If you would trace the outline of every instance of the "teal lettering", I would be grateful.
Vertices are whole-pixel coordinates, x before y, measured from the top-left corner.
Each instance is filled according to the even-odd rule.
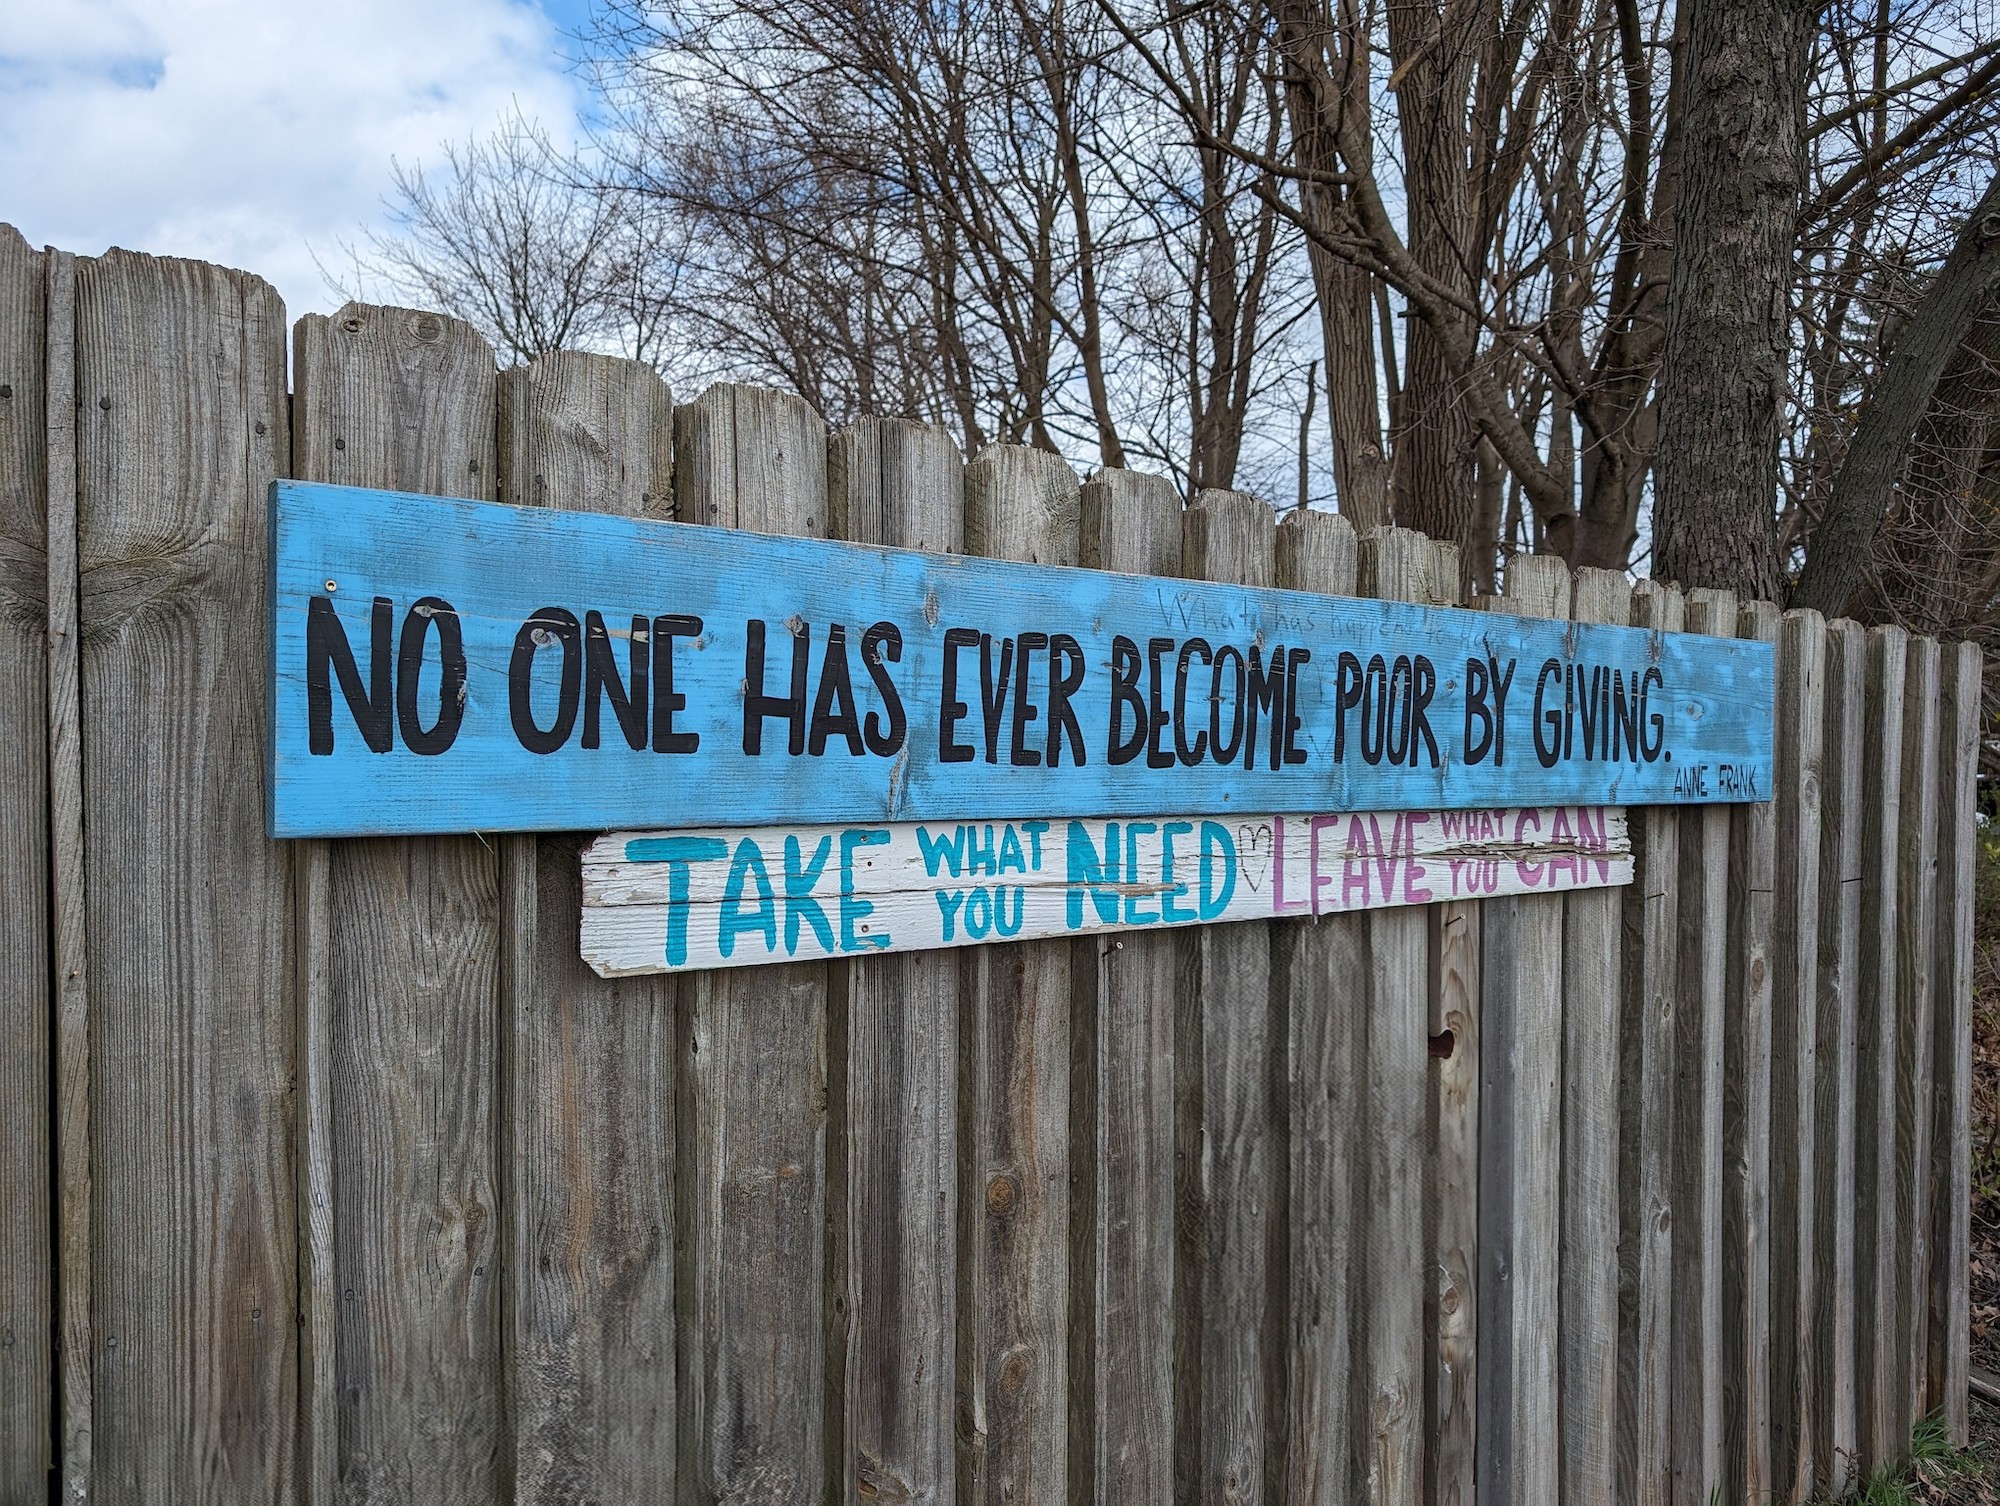
[[[1233,837],[1225,826],[1213,821],[1203,821],[1199,837],[1199,889],[1198,906],[1199,918],[1205,922],[1214,921],[1223,914],[1232,898],[1237,878],[1238,858]],[[1218,891],[1215,874],[1219,865],[1221,872],[1220,887]]]
[[[965,891],[939,891],[933,892],[940,911],[942,932],[941,940],[948,943],[953,939],[955,927],[955,917],[965,898]]]
[[[785,840],[784,875],[785,901],[785,947],[788,955],[797,955],[801,918],[810,925],[822,948],[829,953],[834,950],[833,933],[821,905],[811,896],[831,853],[832,842],[829,836],[820,837],[810,864],[801,867],[801,849],[796,835],[788,834]]]
[[[1029,821],[1022,823],[1022,829],[1028,833],[1030,842],[1032,870],[1040,873],[1043,863],[1041,837],[1049,829],[1050,823],[1046,821]]]
[[[668,926],[665,953],[667,965],[676,968],[687,961],[686,938],[690,866],[693,862],[717,860],[729,855],[727,844],[717,838],[667,837],[635,840],[627,843],[625,856],[628,862],[663,862],[669,866]]]
[[[990,933],[993,919],[993,903],[987,888],[981,887],[971,891],[964,906],[964,924],[966,935],[973,940],[982,940]]]
[[[1118,822],[1107,823],[1105,848],[1101,856],[1084,822],[1073,820],[1068,823],[1066,849],[1066,923],[1069,930],[1083,927],[1083,886],[1090,885],[1090,896],[1100,924],[1117,924],[1119,917],[1119,897],[1116,889],[1095,886],[1118,884],[1120,867],[1120,831]]]
[[[1026,873],[1028,869],[1026,855],[1014,827],[1011,823],[1003,827],[998,865],[998,872],[1003,874],[1009,872]]]
[[[994,828],[989,824],[982,828],[977,826],[965,828],[967,848],[967,874],[997,875]],[[985,838],[982,845],[981,832]]]
[[[1014,912],[1011,924],[1007,921],[1006,900],[1008,890],[1004,888],[997,890],[994,903],[994,926],[997,934],[1003,937],[1011,937],[1019,934],[1023,924],[1025,903],[1025,888],[1017,886],[1012,889],[1014,897]]]
[[[857,938],[855,923],[875,912],[872,902],[854,899],[853,854],[856,848],[890,843],[891,838],[887,830],[849,829],[841,833],[839,845],[840,880],[840,943],[842,952],[851,952],[863,948],[886,948],[892,940],[887,933]]]
[[[965,830],[963,826],[957,827],[949,839],[931,833],[927,827],[919,826],[917,832],[919,844],[929,878],[937,878],[941,864],[948,864],[951,875],[956,878],[960,874],[964,858]]]
[[[751,838],[742,838],[737,845],[726,882],[719,920],[718,947],[724,959],[732,957],[738,934],[748,931],[761,932],[768,952],[776,953],[778,942],[775,897],[759,847]],[[754,879],[758,897],[755,906],[746,907],[743,898],[746,879]]]

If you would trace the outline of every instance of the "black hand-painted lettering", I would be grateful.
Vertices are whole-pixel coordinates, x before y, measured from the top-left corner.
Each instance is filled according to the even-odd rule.
[[[656,753],[683,754],[697,752],[700,734],[674,730],[674,716],[687,707],[686,695],[675,690],[673,644],[676,638],[699,639],[704,631],[703,620],[696,615],[666,614],[652,618],[651,658],[653,682],[652,748]]]
[[[347,705],[366,746],[375,753],[387,753],[393,745],[391,668],[394,601],[387,596],[374,597],[371,610],[369,684],[364,688],[346,631],[329,597],[315,595],[308,602],[306,668],[309,753],[318,757],[332,754],[335,744],[332,722],[331,677],[337,677]]]
[[[869,711],[863,726],[863,737],[869,752],[880,757],[893,757],[901,751],[907,734],[907,718],[900,694],[883,661],[900,663],[904,639],[894,622],[881,621],[868,628],[862,638],[862,657],[864,666],[882,703],[882,712]]]
[[[582,679],[581,626],[575,615],[563,607],[540,608],[524,623],[516,635],[508,673],[510,717],[515,736],[526,750],[539,754],[554,753],[567,742],[576,720]],[[538,648],[557,643],[561,657],[557,713],[552,725],[546,731],[535,723],[532,704],[533,666]]]
[[[804,752],[807,716],[806,689],[811,633],[810,625],[799,621],[795,630],[786,624],[792,650],[788,694],[777,697],[766,693],[766,622],[753,618],[747,623],[744,710],[742,745],[745,755],[760,756],[764,719],[774,717],[788,720],[788,752],[796,757]]]
[[[1033,671],[1032,655],[1037,652],[1046,652],[1049,644],[1048,634],[1027,631],[1019,636],[1014,682],[1013,708],[1010,745],[1010,763],[1015,766],[1041,766],[1042,754],[1040,748],[1029,748],[1025,742],[1027,724],[1039,718],[1039,711],[1027,697]]]
[[[1048,766],[1053,767],[1060,765],[1063,736],[1067,732],[1074,764],[1080,767],[1086,764],[1085,743],[1070,699],[1083,683],[1086,662],[1079,641],[1068,633],[1057,633],[1050,640],[1050,682],[1048,716]]]
[[[582,748],[597,749],[600,745],[600,701],[609,699],[614,716],[629,748],[642,751],[648,746],[649,620],[637,614],[631,618],[629,658],[629,683],[621,677],[607,627],[600,612],[589,609],[584,618],[584,671]]]
[[[1143,668],[1143,660],[1135,641],[1118,634],[1113,640],[1111,694],[1109,700],[1109,724],[1107,742],[1107,760],[1113,767],[1131,762],[1145,749],[1148,731],[1148,716],[1145,699],[1137,687]],[[1123,732],[1124,718],[1129,713],[1133,728],[1129,737]]]
[[[958,723],[969,713],[967,703],[957,697],[959,650],[979,645],[981,636],[976,630],[965,628],[948,628],[944,634],[941,675],[941,699],[939,725],[939,760],[947,764],[974,761],[975,748],[956,741],[955,734]]]

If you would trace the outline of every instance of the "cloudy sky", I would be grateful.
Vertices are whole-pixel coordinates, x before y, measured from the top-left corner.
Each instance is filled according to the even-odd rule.
[[[314,253],[332,267],[364,223],[380,223],[391,161],[436,161],[440,142],[481,134],[515,104],[562,136],[573,130],[580,92],[565,60],[589,0],[45,0],[0,2],[0,216],[33,243],[90,255],[111,246],[204,258],[257,272],[275,283],[292,313],[333,309],[340,300],[315,266]]]

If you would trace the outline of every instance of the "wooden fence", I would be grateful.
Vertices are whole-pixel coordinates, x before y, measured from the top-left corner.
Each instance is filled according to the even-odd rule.
[[[1981,660],[1974,649],[1523,557],[1492,610],[1768,638],[1779,644],[1778,783],[1768,804],[1633,811],[1638,881],[1624,889],[611,982],[578,960],[580,835],[275,843],[264,837],[265,678],[234,672],[266,655],[267,482],[290,476],[1139,572],[1438,602],[1457,593],[1450,548],[1218,492],[1184,506],[1166,481],[1000,446],[965,462],[942,432],[884,419],[833,434],[796,398],[722,385],[679,407],[646,367],[566,353],[505,373],[469,328],[436,314],[358,305],[294,325],[263,281],[196,262],[38,252],[0,226],[0,1290],[0,1502],[509,1502],[1696,1503],[1803,1499],[1899,1453],[1931,1408],[1965,1433],[1972,810]]]

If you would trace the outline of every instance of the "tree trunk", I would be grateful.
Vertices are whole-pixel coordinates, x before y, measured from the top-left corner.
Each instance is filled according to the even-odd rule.
[[[1655,482],[1654,575],[1689,586],[1729,589],[1746,598],[1779,599],[1785,583],[1776,530],[1780,413],[1786,385],[1790,284],[1803,175],[1803,119],[1817,0],[1691,0],[1686,35],[1686,113],[1679,168],[1681,198],[1666,315]]]
[[[1944,264],[1923,295],[1895,343],[1836,475],[1826,510],[1809,538],[1806,566],[1789,604],[1814,608],[1831,617],[1841,611],[1862,579],[1870,547],[1891,505],[1910,458],[1911,441],[1953,357],[1963,346],[1982,303],[2000,283],[2000,175],[1996,175],[1970,214]]]

